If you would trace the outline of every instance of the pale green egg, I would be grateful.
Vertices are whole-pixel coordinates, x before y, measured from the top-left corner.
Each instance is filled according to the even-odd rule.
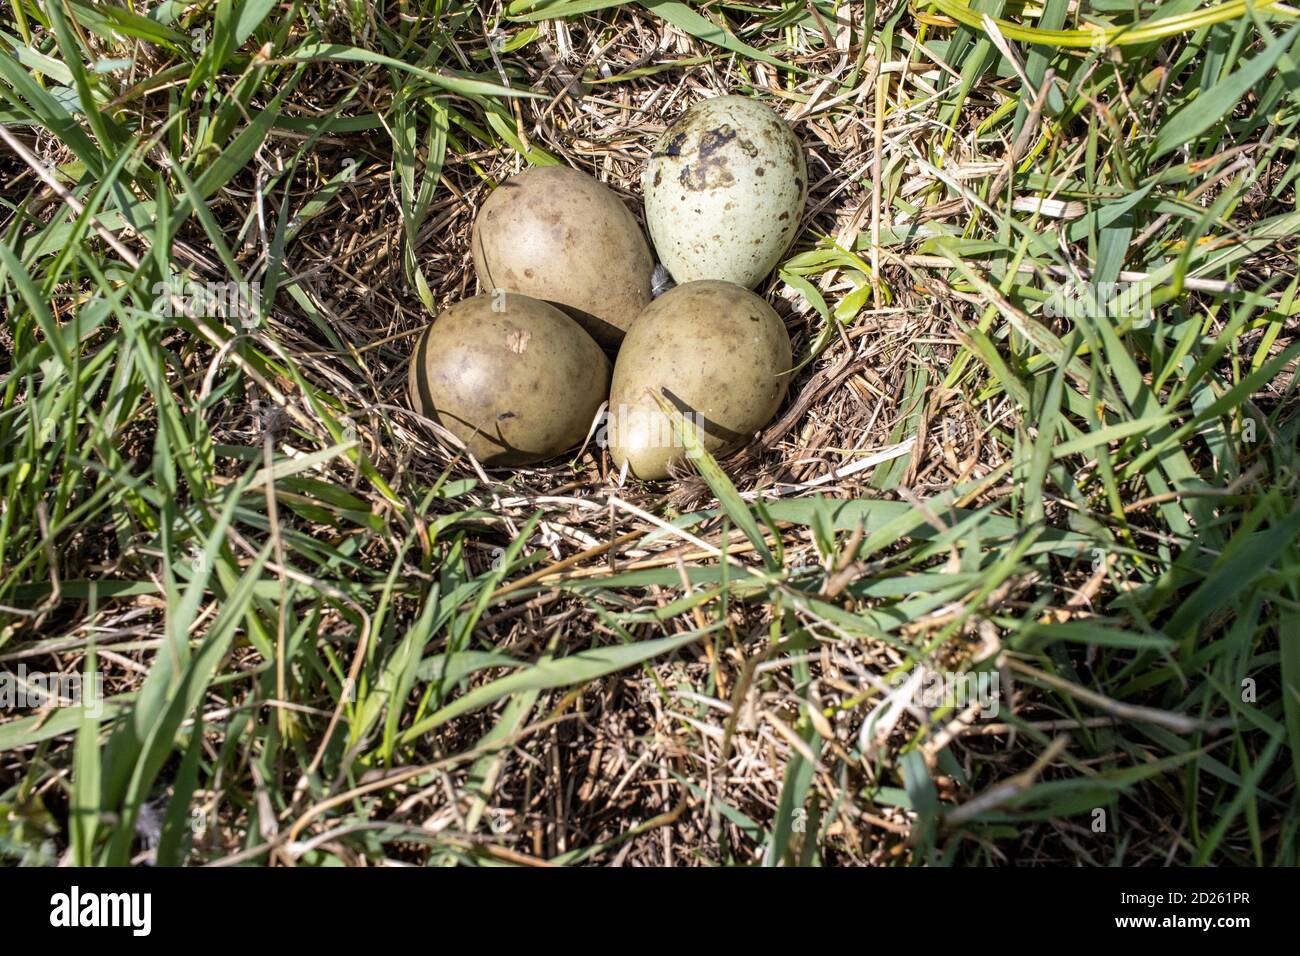
[[[677,283],[708,279],[728,281],[752,289],[773,270],[794,241],[807,198],[807,172],[802,147],[788,125],[769,106],[742,96],[723,96],[695,103],[666,131],[653,152],[643,174],[646,220],[657,255]]]

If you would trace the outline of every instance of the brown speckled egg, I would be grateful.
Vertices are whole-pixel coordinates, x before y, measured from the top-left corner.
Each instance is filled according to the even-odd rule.
[[[583,441],[608,390],[610,363],[596,342],[567,315],[547,303],[520,294],[479,295],[459,302],[439,314],[420,338],[410,360],[408,390],[413,407],[457,435],[484,466],[513,466],[530,464],[562,454]]]
[[[792,348],[784,325],[772,307],[755,294],[730,282],[698,281],[678,286],[655,300],[632,324],[618,355],[613,374],[607,429],[612,457],[619,468],[626,462],[631,472],[644,479],[667,477],[670,463],[685,457],[672,422],[655,400],[658,394],[703,430],[703,445],[711,454],[722,455],[747,443],[776,413],[788,387]]]
[[[539,167],[526,170],[500,184],[483,204],[475,220],[471,240],[476,274],[483,292],[502,290],[532,296],[561,308],[604,345],[616,345],[631,322],[651,299],[652,255],[635,218],[613,191],[584,172],[565,167]]]

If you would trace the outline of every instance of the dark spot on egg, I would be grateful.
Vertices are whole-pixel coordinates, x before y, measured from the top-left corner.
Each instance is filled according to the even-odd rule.
[[[683,146],[687,138],[686,132],[679,132],[674,135],[665,146],[662,152],[652,153],[652,157],[679,157]]]
[[[738,134],[729,126],[725,124],[715,129],[706,131],[701,138],[698,153],[702,160],[709,158],[728,143],[735,139]]]
[[[723,148],[737,136],[736,131],[726,124],[703,132],[697,151],[695,163],[684,166],[679,177],[680,184],[689,191],[703,191],[731,185],[736,181],[729,168]]]

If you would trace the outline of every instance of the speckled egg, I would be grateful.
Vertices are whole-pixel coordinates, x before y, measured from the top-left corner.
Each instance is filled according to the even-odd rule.
[[[485,465],[493,467],[528,465],[560,454],[582,443],[608,390],[610,365],[600,347],[575,321],[547,302],[512,293],[481,294],[461,301],[440,313],[419,339],[410,359],[408,389],[413,408],[444,426],[466,444],[470,452]]]
[[[662,411],[658,398],[670,403],[701,431],[704,447],[712,454],[723,455],[747,443],[775,414],[788,389],[792,350],[786,328],[772,307],[755,294],[732,283],[706,280],[680,285],[659,297],[638,316],[626,335],[615,364],[611,387],[607,433],[611,456],[620,469],[625,463],[633,475],[646,479],[666,478],[672,463],[686,457],[672,420]]]
[[[472,232],[472,249],[476,273],[483,291],[505,290],[540,299],[559,307],[605,346],[615,346],[642,308],[651,301],[651,276],[654,264],[649,247],[633,214],[610,188],[583,172],[565,167],[531,168],[506,180],[490,194],[475,219]]]
[[[742,96],[723,96],[695,103],[663,134],[643,173],[646,220],[658,258],[678,284],[704,279],[723,280],[752,289],[772,271],[794,240],[807,197],[807,175],[802,147],[786,123],[769,106]]]

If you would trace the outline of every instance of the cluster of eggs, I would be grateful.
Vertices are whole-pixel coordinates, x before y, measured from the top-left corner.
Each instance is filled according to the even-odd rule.
[[[651,290],[655,261],[634,217],[611,190],[583,172],[563,167],[533,167],[500,184],[484,203],[471,230],[475,273],[484,292],[445,309],[425,330],[411,358],[409,389],[413,406],[454,433],[485,466],[521,466],[552,458],[580,444],[589,434],[600,404],[609,398],[608,441],[614,464],[646,480],[667,477],[671,463],[686,454],[667,408],[674,407],[697,426],[704,448],[717,455],[736,449],[770,421],[786,393],[791,362],[790,339],[777,313],[752,290],[790,248],[807,197],[803,151],[789,127],[768,107],[743,97],[726,95],[697,103],[666,131],[643,172],[646,222],[659,259],[677,285],[656,298]],[[617,353],[612,367],[605,350]]]

